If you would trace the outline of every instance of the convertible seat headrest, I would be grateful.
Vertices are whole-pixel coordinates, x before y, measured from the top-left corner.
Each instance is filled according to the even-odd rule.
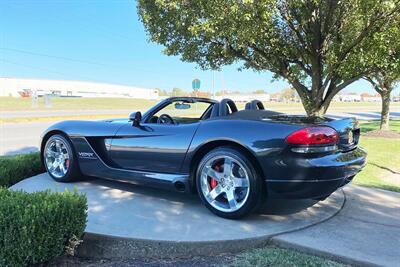
[[[219,116],[225,116],[231,113],[237,112],[238,110],[235,103],[230,99],[227,98],[222,100],[221,101],[219,104]],[[229,111],[230,108],[230,113]]]
[[[258,100],[253,100],[253,101],[246,103],[245,108],[247,110],[265,110],[265,108],[262,102]]]
[[[220,101],[222,102],[216,103],[215,103],[212,109],[210,117],[226,116],[227,115],[231,113],[237,112],[238,110],[235,103],[230,99],[224,99]]]

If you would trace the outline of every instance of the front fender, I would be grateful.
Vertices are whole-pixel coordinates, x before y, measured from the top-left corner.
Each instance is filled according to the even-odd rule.
[[[128,123],[126,120],[126,122],[120,121],[116,122],[110,121],[88,121],[70,120],[58,122],[52,125],[43,132],[41,136],[40,147],[40,151],[42,151],[45,143],[49,137],[53,134],[62,134],[71,139],[78,137],[107,137],[111,138],[115,136],[119,128]],[[74,147],[76,145],[73,143]]]

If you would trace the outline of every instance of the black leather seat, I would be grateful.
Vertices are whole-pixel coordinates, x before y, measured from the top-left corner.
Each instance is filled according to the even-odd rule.
[[[245,110],[265,110],[265,108],[262,102],[258,100],[253,100],[253,101],[246,103],[245,108]]]

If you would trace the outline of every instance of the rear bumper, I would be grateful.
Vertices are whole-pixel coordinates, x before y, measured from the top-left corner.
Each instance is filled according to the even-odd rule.
[[[362,170],[366,163],[367,152],[361,148],[356,148],[350,151],[316,157],[292,154],[285,155],[280,158],[272,169],[271,175],[266,179],[266,183],[269,197],[274,198],[320,198],[330,195],[340,187],[350,182],[356,174]]]

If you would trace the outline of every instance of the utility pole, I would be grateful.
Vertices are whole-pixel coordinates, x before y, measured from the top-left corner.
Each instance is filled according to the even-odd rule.
[[[222,91],[222,95],[225,96],[225,89],[224,80],[224,76],[223,69],[221,69],[221,83]]]
[[[215,99],[215,70],[212,70],[212,91],[213,99]]]

